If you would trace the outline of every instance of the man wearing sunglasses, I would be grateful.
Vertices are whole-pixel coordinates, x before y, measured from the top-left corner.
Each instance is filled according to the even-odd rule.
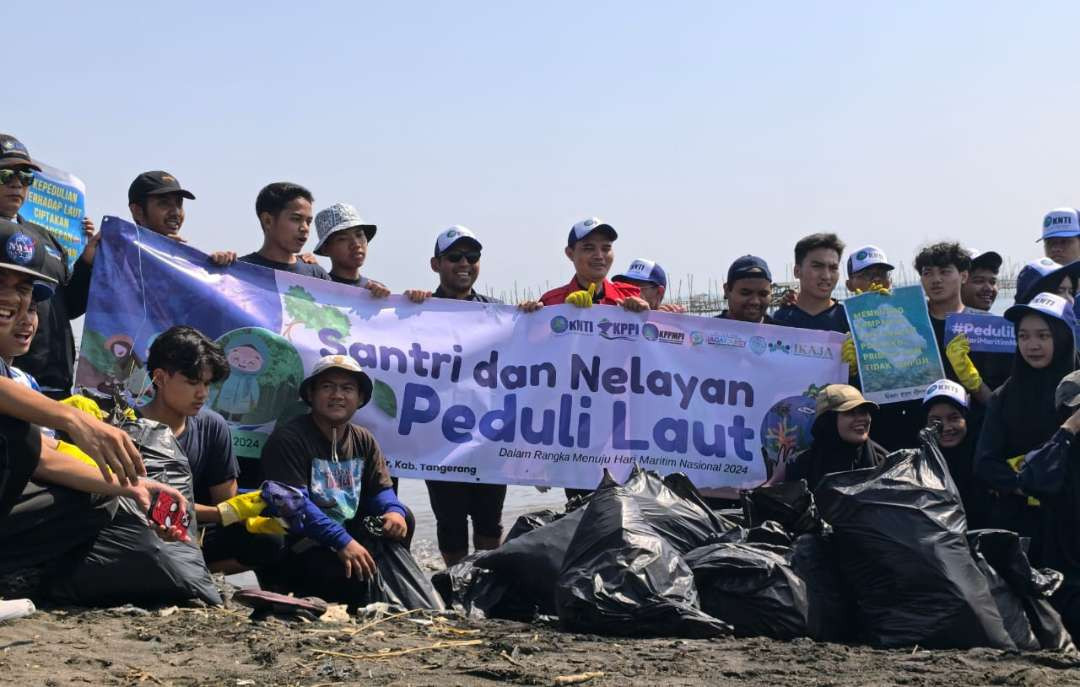
[[[468,522],[471,517],[473,527],[473,542],[475,550],[489,550],[499,547],[502,534],[501,517],[507,486],[499,485],[437,481],[426,481],[430,500],[436,520],[438,545],[446,565],[451,566],[469,554]],[[438,235],[430,263],[431,269],[439,275],[440,283],[434,292],[419,290],[408,290],[403,293],[414,302],[421,303],[430,296],[487,303],[502,303],[497,299],[477,293],[473,287],[479,273],[482,246],[472,231],[460,225],[454,225]],[[522,304],[523,310],[535,309]]]
[[[83,315],[87,306],[91,272],[87,263],[76,261],[74,270],[69,270],[62,248],[54,236],[45,228],[19,217],[18,212],[27,198],[36,173],[42,169],[31,157],[26,147],[12,135],[0,134],[0,218],[17,222],[27,234],[46,248],[43,273],[58,283],[54,297],[38,305],[39,327],[28,353],[15,359],[15,366],[37,378],[43,394],[55,398],[70,396],[75,358],[75,343],[70,321]],[[94,224],[84,216],[82,223],[84,233],[88,236],[94,235]]]

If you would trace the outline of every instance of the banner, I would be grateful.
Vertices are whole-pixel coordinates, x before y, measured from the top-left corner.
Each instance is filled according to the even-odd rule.
[[[396,476],[426,479],[593,488],[606,468],[622,480],[635,463],[662,473],[685,472],[699,487],[754,487],[766,478],[766,464],[807,446],[817,388],[846,378],[846,366],[839,357],[843,335],[664,313],[634,314],[615,307],[547,307],[529,315],[513,307],[432,298],[419,306],[398,295],[376,300],[366,290],[241,263],[216,269],[201,252],[116,218],[107,216],[95,265],[76,383],[93,388],[121,384],[133,395],[145,397],[149,385],[143,365],[153,337],[176,323],[195,326],[223,346],[232,370],[229,378],[212,389],[209,404],[230,422],[238,455],[256,457],[275,424],[308,411],[295,390],[321,355],[349,355],[372,375],[373,399],[354,419],[375,434]]]
[[[888,295],[871,292],[848,298],[844,304],[856,351],[858,368],[863,395],[869,400],[882,404],[921,399],[928,385],[945,376],[936,340],[921,285],[896,288]]]
[[[945,339],[946,345],[959,334],[965,334],[970,344],[972,352],[981,352],[1013,354],[1016,348],[1014,325],[1003,317],[983,312],[966,311],[961,313],[953,313],[946,316]]]
[[[85,215],[85,183],[74,175],[38,162],[43,171],[35,172],[35,180],[19,212],[23,219],[41,225],[56,237],[64,251],[69,269],[82,252],[86,240],[81,221]]]

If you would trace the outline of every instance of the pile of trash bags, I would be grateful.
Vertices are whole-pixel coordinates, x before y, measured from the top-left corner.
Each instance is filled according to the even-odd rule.
[[[1034,569],[1026,556],[1024,539],[1002,530],[969,531],[957,489],[931,432],[923,432],[921,449],[894,452],[881,467],[828,475],[812,494],[803,481],[764,487],[742,493],[742,511],[713,512],[684,475],[661,476],[636,467],[622,485],[607,474],[583,506],[566,513],[544,511],[520,517],[500,549],[475,553],[431,580],[447,605],[473,616],[523,620],[554,615],[567,630],[617,636],[717,637],[727,635],[867,643],[875,647],[1043,649],[1076,650],[1048,599],[1062,582],[1059,572]]]

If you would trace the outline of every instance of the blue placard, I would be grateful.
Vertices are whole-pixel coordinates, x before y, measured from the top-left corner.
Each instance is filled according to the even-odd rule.
[[[25,220],[41,225],[56,237],[64,251],[69,269],[82,252],[86,241],[82,220],[85,215],[85,183],[70,173],[39,163],[43,170],[35,173],[35,180],[18,214]]]
[[[984,352],[1013,354],[1016,348],[1014,325],[1003,317],[981,312],[950,313],[946,318],[946,344],[961,333],[967,337],[972,352]]]
[[[918,285],[896,289],[887,295],[872,292],[852,297],[845,301],[845,308],[855,346],[862,390],[866,399],[882,404],[921,399],[926,387],[945,376],[941,358],[922,287]]]

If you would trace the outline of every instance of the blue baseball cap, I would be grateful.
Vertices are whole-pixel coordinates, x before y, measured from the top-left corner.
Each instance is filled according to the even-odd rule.
[[[573,225],[569,233],[567,246],[570,247],[574,246],[578,241],[582,240],[590,234],[598,231],[605,234],[613,241],[618,238],[618,234],[612,226],[602,221],[596,217],[589,217],[578,222]]]
[[[1055,289],[1065,276],[1070,276],[1075,283],[1080,277],[1080,260],[1064,266],[1046,257],[1028,262],[1019,272],[1016,279],[1016,303],[1026,303],[1037,294]]]
[[[772,282],[771,273],[767,264],[764,259],[753,255],[745,255],[736,259],[728,269],[726,284],[733,284],[737,279],[752,278],[763,278]]]
[[[651,283],[666,289],[667,283],[666,273],[660,265],[653,261],[644,259],[635,259],[624,272],[612,278],[612,281],[633,282],[646,282]]]
[[[1044,315],[1064,322],[1069,328],[1070,332],[1075,330],[1076,318],[1072,304],[1065,298],[1046,292],[1035,295],[1028,303],[1018,303],[1005,310],[1004,317],[1014,323],[1018,323],[1026,314],[1033,313]]]
[[[1080,214],[1076,208],[1059,208],[1051,211],[1044,217],[1042,235],[1036,242],[1050,238],[1063,237],[1075,237],[1080,236]]]

